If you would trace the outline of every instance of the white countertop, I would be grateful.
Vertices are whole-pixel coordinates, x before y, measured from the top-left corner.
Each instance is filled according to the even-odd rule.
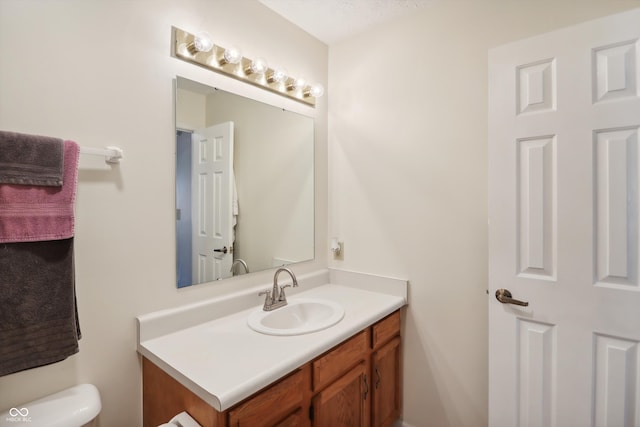
[[[162,335],[146,334],[143,330],[148,319],[156,319],[159,315],[153,314],[138,317],[139,335],[138,352],[157,365],[217,410],[223,411],[318,356],[356,333],[398,309],[406,304],[406,282],[392,279],[394,291],[390,293],[380,292],[380,287],[376,287],[375,291],[365,290],[357,282],[355,287],[342,284],[330,284],[320,285],[287,297],[291,302],[296,298],[320,298],[340,303],[345,308],[345,316],[339,323],[327,329],[308,334],[293,336],[276,336],[261,334],[249,328],[246,318],[253,310],[262,309],[260,305]],[[404,294],[396,291],[401,288],[404,282]],[[347,278],[359,273],[347,273]]]

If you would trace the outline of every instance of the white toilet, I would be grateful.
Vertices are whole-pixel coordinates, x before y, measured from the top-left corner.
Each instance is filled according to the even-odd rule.
[[[98,389],[93,384],[81,384],[27,403],[21,404],[0,413],[0,426],[4,427],[8,426],[51,427],[87,427],[95,425],[95,421],[101,409],[101,401]]]

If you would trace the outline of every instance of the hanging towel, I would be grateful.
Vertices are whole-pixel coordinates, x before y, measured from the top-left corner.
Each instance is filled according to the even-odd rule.
[[[61,361],[79,351],[78,341],[81,337],[75,299],[73,252],[74,239],[68,239],[40,242],[0,243],[0,376]]]
[[[0,243],[9,242],[20,242],[64,239],[72,237],[74,232],[74,204],[76,191],[79,151],[79,145],[72,141],[64,141],[64,152],[63,185],[59,187],[29,186],[23,185],[0,184]]]
[[[232,213],[235,218],[239,215],[239,205],[237,188],[236,184],[236,180],[234,171],[231,172],[232,188]],[[234,218],[234,225],[237,220],[238,219]]]
[[[74,208],[79,150],[79,145],[70,141],[64,141],[63,187],[49,187],[0,184],[0,376],[60,361],[77,352],[80,335],[75,300],[75,283],[73,257]]]
[[[235,172],[232,170],[231,174],[232,186],[232,242],[235,242],[236,238],[236,227],[238,222],[239,208],[238,195],[235,176]]]
[[[12,132],[0,131],[0,183],[9,184],[49,186],[61,186],[63,182],[63,154],[64,148],[62,139],[42,136],[30,135]]]

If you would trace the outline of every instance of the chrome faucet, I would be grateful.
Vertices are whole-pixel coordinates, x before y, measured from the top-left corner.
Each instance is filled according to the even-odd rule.
[[[270,311],[283,306],[287,305],[286,295],[284,289],[291,286],[298,287],[297,280],[294,273],[288,268],[281,267],[276,270],[274,277],[273,288],[270,290],[266,290],[259,293],[259,295],[266,295],[263,310],[266,311]],[[278,285],[278,276],[283,271],[289,274],[292,280],[292,285],[284,285],[280,287]]]
[[[235,260],[234,260],[231,266],[230,271],[231,272],[235,271],[234,270],[234,268],[237,264],[241,264],[243,267],[245,271],[245,275],[247,273],[249,273],[249,271],[247,263],[243,260],[239,258]]]

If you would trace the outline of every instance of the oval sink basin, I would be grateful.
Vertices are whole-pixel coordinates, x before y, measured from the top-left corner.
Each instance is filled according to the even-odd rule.
[[[270,311],[264,311],[261,307],[248,316],[248,324],[251,329],[264,334],[273,335],[300,335],[325,329],[338,323],[344,316],[344,308],[339,304],[328,300],[308,298],[291,299],[286,306]]]

